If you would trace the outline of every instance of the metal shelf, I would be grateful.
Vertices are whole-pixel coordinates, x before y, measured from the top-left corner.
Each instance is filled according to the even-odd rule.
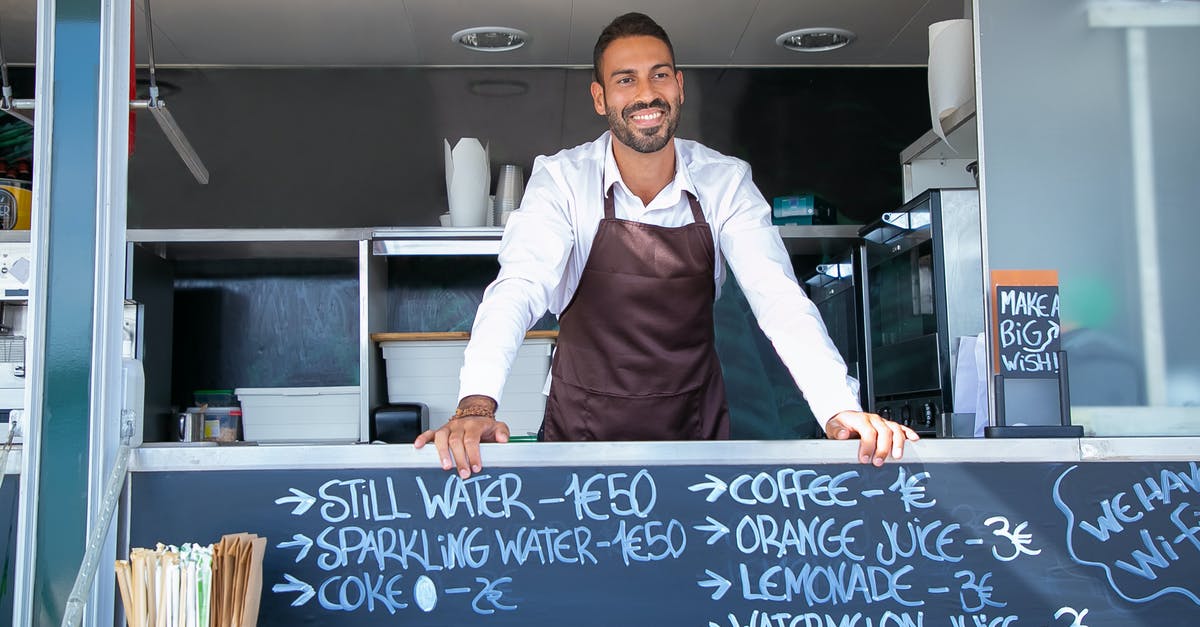
[[[376,228],[371,234],[373,254],[386,256],[397,255],[498,255],[500,248],[500,242],[503,232],[503,227],[399,227],[397,228]]]
[[[1193,2],[1187,3],[1150,3],[1125,0],[1089,4],[1087,9],[1089,25],[1093,27],[1128,28],[1179,27],[1200,26],[1200,5]]]
[[[451,227],[405,227],[401,228],[376,229],[371,233],[373,255],[498,255],[503,228],[497,227],[459,228]],[[858,225],[782,225],[779,230],[790,255],[810,255],[837,254],[858,241]]]
[[[976,120],[976,102],[972,97],[966,104],[953,112],[945,121],[946,134],[949,144],[941,139],[933,130],[929,130],[900,153],[900,164],[906,164],[918,159],[976,159],[978,155],[978,134]]]
[[[783,225],[778,227],[781,236],[790,255],[836,255],[842,253],[859,242],[858,232],[862,225]]]
[[[370,237],[370,229],[351,228],[331,229],[297,229],[252,228],[248,229],[131,229],[127,231],[127,241],[141,245],[153,251],[161,258],[175,260],[302,258],[358,258],[358,242]]]

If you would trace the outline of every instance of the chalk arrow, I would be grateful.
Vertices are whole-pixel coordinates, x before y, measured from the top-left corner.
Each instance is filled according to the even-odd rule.
[[[699,492],[705,490],[710,490],[709,494],[706,498],[706,502],[715,502],[723,493],[727,491],[727,484],[722,480],[710,474],[704,474],[709,481],[689,486],[688,490],[694,492]]]
[[[709,525],[697,525],[693,527],[698,531],[709,531],[713,532],[706,542],[708,545],[712,545],[725,535],[729,533],[729,528],[711,517],[705,516]]]
[[[298,554],[295,558],[295,562],[299,562],[303,560],[313,545],[313,540],[302,534],[293,534],[293,541],[282,542],[276,545],[280,549],[300,546],[301,548]]]
[[[297,607],[303,605],[316,594],[312,586],[295,578],[285,572],[284,577],[288,583],[278,583],[273,585],[272,590],[275,593],[302,592],[291,604],[292,607]]]
[[[275,504],[296,503],[291,513],[293,515],[302,515],[315,503],[316,499],[310,495],[295,488],[289,488],[293,496],[289,496],[281,497],[275,500]]]
[[[698,582],[698,585],[702,587],[711,587],[716,589],[711,596],[712,601],[721,599],[726,592],[731,586],[731,582],[711,571],[706,569],[705,572],[711,579]]]

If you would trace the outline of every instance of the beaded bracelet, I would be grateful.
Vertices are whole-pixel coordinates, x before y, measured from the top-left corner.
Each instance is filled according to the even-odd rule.
[[[484,405],[476,405],[463,408],[458,408],[450,420],[468,417],[472,417],[476,416],[480,417],[495,418],[495,412]]]

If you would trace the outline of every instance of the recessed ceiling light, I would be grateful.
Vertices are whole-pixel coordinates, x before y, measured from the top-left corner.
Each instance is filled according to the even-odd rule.
[[[451,40],[471,50],[490,52],[500,52],[514,50],[524,45],[529,39],[529,35],[525,32],[518,29],[503,27],[473,27],[456,32],[451,36]]]
[[[800,29],[787,32],[777,37],[776,43],[790,50],[802,52],[823,52],[843,47],[856,40],[856,35],[848,30],[837,28],[827,28],[817,27]]]

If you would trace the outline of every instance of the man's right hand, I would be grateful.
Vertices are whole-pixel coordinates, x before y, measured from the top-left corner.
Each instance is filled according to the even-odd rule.
[[[482,469],[479,444],[483,442],[507,442],[510,434],[507,424],[493,418],[497,403],[488,396],[469,396],[462,399],[459,404],[459,410],[484,409],[488,415],[470,415],[462,416],[458,413],[443,426],[436,430],[428,430],[418,436],[413,443],[417,449],[432,441],[436,447],[443,470],[450,470],[456,466],[460,477],[466,479],[474,472],[479,473]]]

